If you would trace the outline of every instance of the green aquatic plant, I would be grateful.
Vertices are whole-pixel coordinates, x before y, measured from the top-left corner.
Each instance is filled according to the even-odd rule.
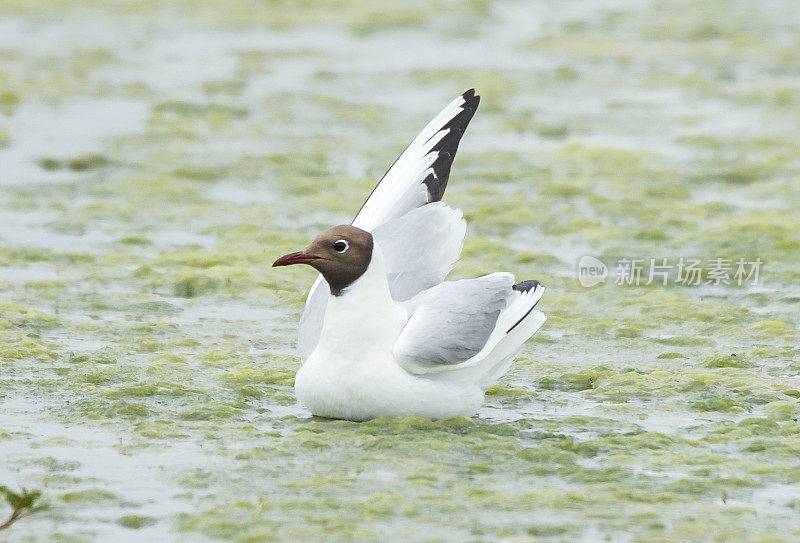
[[[15,522],[20,519],[47,508],[45,504],[41,503],[41,491],[30,491],[23,488],[19,493],[13,491],[5,486],[0,486],[0,493],[4,496],[6,501],[13,510],[6,520],[0,524],[0,530],[8,528]]]
[[[800,269],[800,214],[796,68],[800,55],[786,22],[794,0],[775,0],[755,11],[753,0],[694,2],[667,0],[624,10],[608,0],[549,13],[543,25],[524,2],[426,2],[424,10],[339,0],[327,3],[236,0],[130,0],[125,2],[4,0],[0,11],[10,31],[0,50],[0,146],[3,192],[0,204],[0,376],[3,395],[2,462],[26,487],[43,489],[64,511],[45,512],[0,534],[0,540],[102,541],[124,532],[152,539],[297,540],[466,540],[800,541],[800,462]],[[382,419],[363,424],[311,419],[294,402],[295,330],[312,276],[308,270],[276,275],[270,266],[277,256],[298,249],[328,226],[347,223],[389,164],[428,119],[436,100],[473,85],[485,99],[453,166],[447,199],[464,210],[471,232],[451,279],[483,275],[500,267],[546,284],[547,325],[487,397],[487,408],[475,419]],[[762,260],[761,285],[683,285],[659,282],[639,287],[615,283],[619,258],[728,259]],[[590,254],[610,267],[605,283],[586,289],[576,280],[576,261]],[[85,459],[100,455],[121,469],[106,470]],[[0,495],[0,524],[13,511]]]
[[[94,154],[89,154],[69,158],[61,159],[50,157],[43,157],[37,162],[42,169],[49,171],[67,169],[74,172],[82,172],[97,169],[110,164],[110,162],[105,156]]]

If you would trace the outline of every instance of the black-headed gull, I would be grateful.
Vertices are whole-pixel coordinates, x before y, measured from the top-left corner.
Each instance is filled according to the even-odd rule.
[[[272,266],[307,264],[321,272],[308,296],[299,331],[299,349],[303,363],[295,379],[296,398],[315,415],[359,421],[385,416],[420,416],[432,419],[475,414],[482,404],[485,390],[507,371],[526,340],[540,328],[547,317],[535,308],[545,289],[535,280],[517,282],[510,273],[498,272],[474,279],[443,281],[460,255],[466,228],[462,213],[441,202],[459,142],[480,101],[471,89],[454,100],[426,126],[389,169],[351,223],[324,230],[306,249],[279,258]]]

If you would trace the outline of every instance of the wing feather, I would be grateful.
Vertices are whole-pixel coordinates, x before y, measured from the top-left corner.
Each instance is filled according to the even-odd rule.
[[[396,160],[376,186],[355,217],[351,225],[373,232],[380,226],[426,204],[440,201],[445,191],[453,161],[461,139],[480,102],[480,98],[472,88],[448,104],[417,136]],[[325,310],[330,293],[320,274],[311,287],[300,324],[298,342],[301,358],[304,362],[317,345],[321,331]],[[418,278],[409,277],[408,270],[395,268],[395,289],[404,299],[429,286],[425,280],[420,283]],[[386,259],[399,262],[393,255],[394,247],[382,248]],[[452,263],[437,266],[437,270],[452,267]],[[457,243],[459,255],[461,241]],[[425,284],[421,287],[414,284]]]
[[[535,281],[514,284],[513,275],[505,273],[495,273],[481,278],[442,283],[422,293],[405,304],[410,316],[393,349],[396,360],[407,371],[417,374],[432,374],[442,372],[462,373],[477,382],[494,373],[497,365],[513,359],[523,344],[545,321],[544,315],[534,309],[544,292],[544,287]],[[495,316],[500,298],[505,304]]]
[[[497,325],[500,314],[506,308],[508,300],[513,293],[514,278],[511,274],[499,272],[474,279],[443,282],[423,292],[408,302],[407,308],[411,315],[392,349],[399,364],[411,372],[420,373],[419,369],[462,363],[474,356],[483,348]]]
[[[451,102],[426,126],[403,152],[377,185],[354,219],[352,225],[368,231],[388,220],[398,217],[410,210],[430,202],[440,201],[444,194],[449,178],[449,173],[461,139],[480,102],[480,96],[475,95],[474,89],[470,89]]]
[[[395,301],[406,301],[422,291],[442,282],[460,256],[466,229],[466,223],[460,210],[455,210],[440,201],[415,209],[396,219],[391,220],[377,227],[373,232],[375,242],[381,247],[386,267],[390,291]]]

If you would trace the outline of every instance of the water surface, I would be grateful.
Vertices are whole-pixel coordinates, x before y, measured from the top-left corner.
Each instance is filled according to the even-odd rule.
[[[0,9],[0,484],[42,490],[51,506],[2,534],[14,541],[385,540],[438,541],[795,541],[800,537],[799,314],[800,33],[797,2],[445,2],[375,8],[371,3],[125,2],[74,1],[57,3],[8,1]],[[472,86],[484,97],[454,166],[446,200],[464,210],[469,226],[463,257],[450,276],[471,277],[502,269],[549,286],[541,307],[550,317],[474,420],[384,419],[361,424],[315,419],[294,401],[295,329],[313,275],[309,269],[270,269],[275,257],[303,246],[320,230],[349,220],[387,166],[444,103]],[[759,285],[615,285],[614,265],[619,258],[762,259]],[[588,253],[612,266],[606,284],[586,290],[576,281],[576,261]]]

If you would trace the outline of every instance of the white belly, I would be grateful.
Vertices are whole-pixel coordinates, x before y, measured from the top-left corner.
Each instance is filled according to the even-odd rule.
[[[419,416],[432,419],[439,419],[459,415],[473,416],[483,403],[483,392],[477,385],[448,383],[411,375],[394,363],[389,354],[361,360],[336,359],[316,350],[298,372],[295,381],[296,396],[314,415],[358,421],[387,416]]]
[[[392,352],[393,345],[408,317],[403,310],[394,303],[389,292],[380,251],[376,243],[373,252],[373,259],[366,272],[342,296],[331,296],[328,301],[323,326],[317,346],[296,375],[295,386],[296,396],[314,415],[360,421],[386,416],[418,416],[437,419],[458,415],[473,415],[483,402],[483,391],[475,384],[460,384],[414,376],[395,364]]]

